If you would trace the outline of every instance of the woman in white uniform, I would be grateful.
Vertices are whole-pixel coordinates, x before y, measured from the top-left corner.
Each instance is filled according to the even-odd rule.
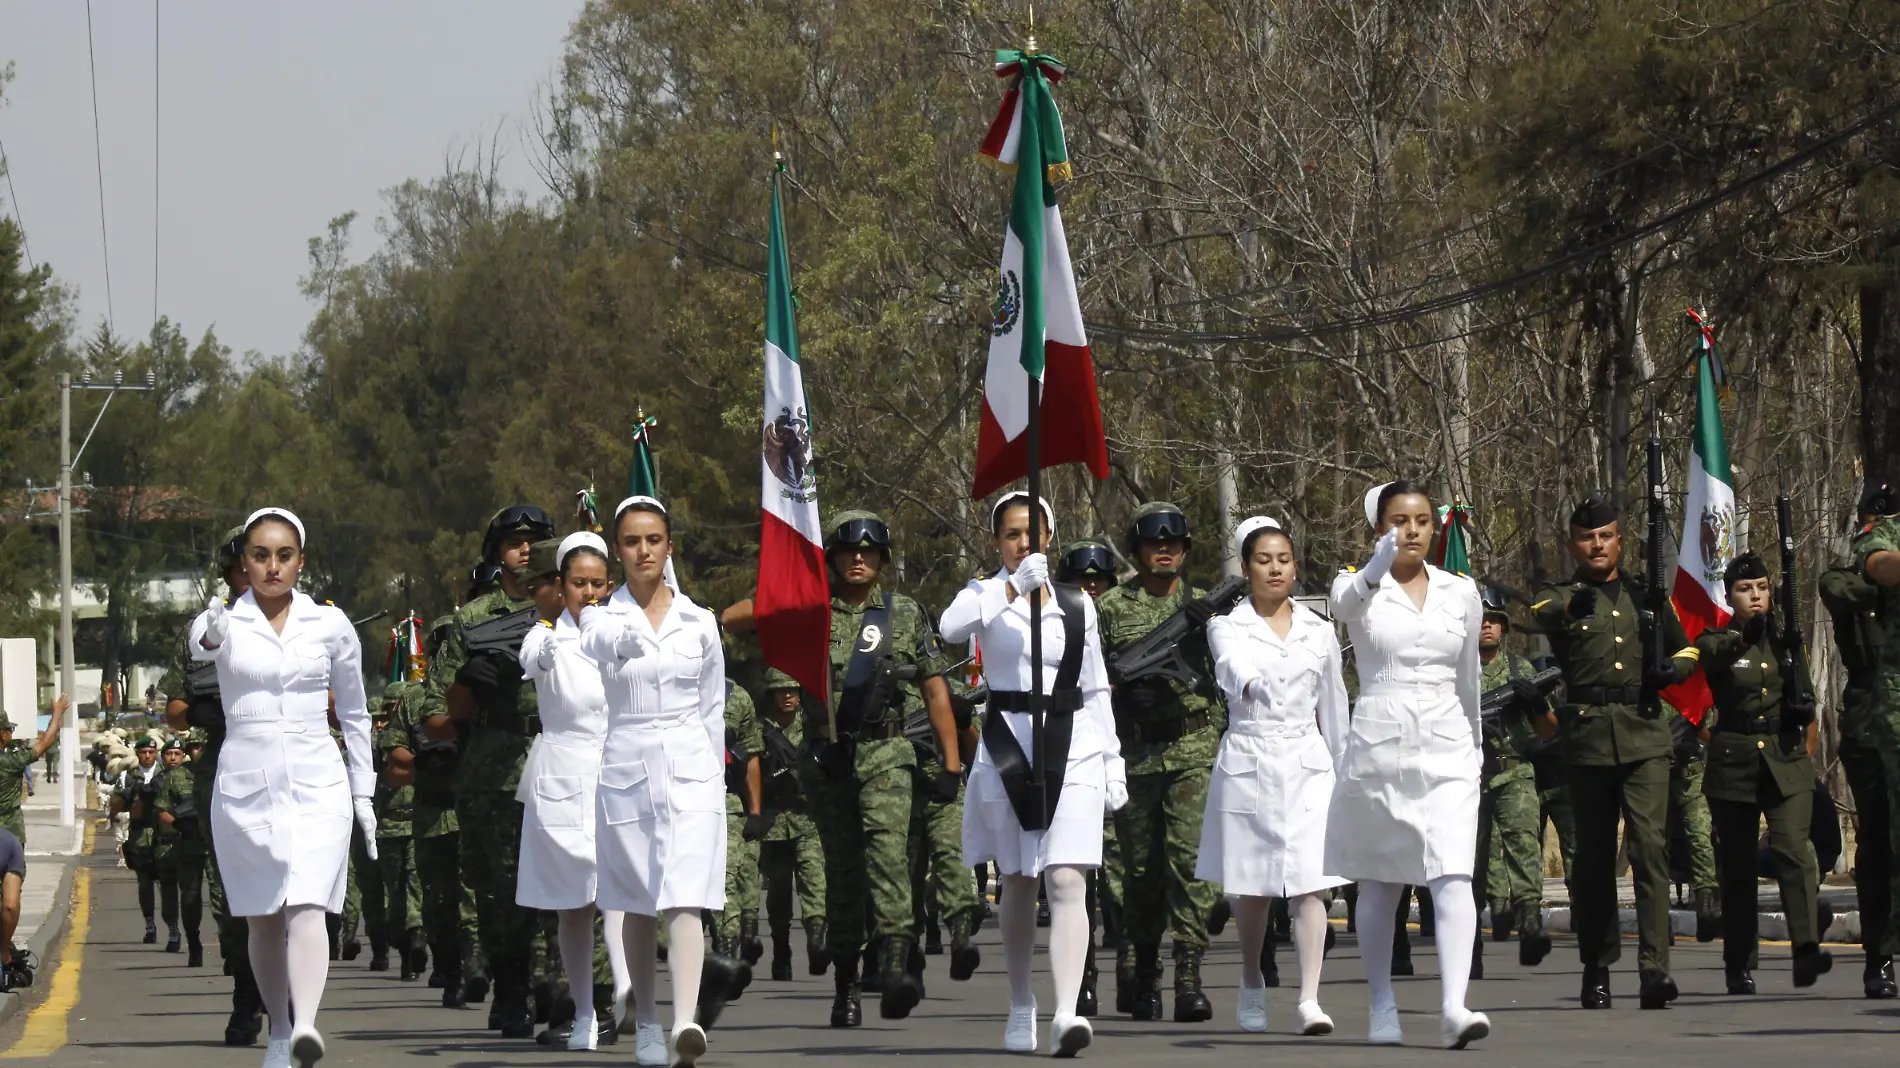
[[[526,678],[534,682],[542,729],[529,753],[517,795],[524,805],[516,898],[518,906],[558,912],[558,943],[563,967],[575,992],[577,1013],[567,1045],[570,1050],[594,1050],[602,1027],[592,998],[580,993],[593,969],[593,919],[597,897],[595,825],[596,794],[607,727],[606,700],[599,664],[580,649],[579,612],[588,604],[611,594],[607,545],[598,535],[584,531],[567,536],[549,560],[559,577],[552,587],[555,611],[524,637],[519,656]],[[617,976],[626,972],[620,913],[603,912],[607,949]],[[537,603],[552,591],[535,587]],[[537,543],[533,555],[539,557],[546,543]]]
[[[1334,786],[1332,746],[1345,736],[1349,716],[1338,641],[1332,623],[1290,599],[1298,576],[1292,542],[1274,519],[1256,515],[1238,525],[1232,539],[1252,593],[1229,614],[1209,621],[1207,636],[1217,679],[1227,699],[1229,723],[1213,770],[1194,877],[1220,884],[1231,898],[1244,961],[1236,1015],[1243,1031],[1260,1032],[1267,1028],[1266,992],[1261,963],[1272,898],[1286,898],[1300,967],[1299,1020],[1302,1035],[1329,1035],[1334,1026],[1317,1001],[1328,920],[1321,892],[1346,881],[1325,873],[1326,818]]]
[[[1358,933],[1372,996],[1370,1042],[1397,1045],[1403,1038],[1390,977],[1392,937],[1400,895],[1407,885],[1429,885],[1436,913],[1435,937],[1441,968],[1441,1041],[1452,1049],[1488,1035],[1489,1020],[1464,1006],[1477,920],[1472,890],[1482,760],[1479,724],[1481,603],[1475,583],[1424,562],[1438,523],[1435,510],[1421,487],[1402,481],[1376,487],[1366,495],[1367,519],[1378,536],[1372,557],[1362,570],[1342,572],[1331,587],[1334,617],[1345,621],[1354,647],[1360,690],[1344,746],[1334,743],[1339,776],[1328,818],[1325,872],[1359,882]]]
[[[962,837],[966,867],[995,862],[1001,875],[1001,929],[1010,984],[1011,1008],[1004,1041],[1006,1051],[1034,1052],[1037,1041],[1036,1004],[1031,985],[1038,875],[1044,879],[1050,911],[1049,957],[1056,998],[1050,1040],[1057,1056],[1072,1056],[1093,1038],[1088,1019],[1075,1015],[1090,939],[1085,897],[1085,870],[1101,865],[1104,805],[1116,810],[1127,802],[1126,772],[1114,726],[1093,601],[1076,587],[1050,587],[1045,554],[1029,552],[1032,515],[1041,518],[1040,546],[1053,537],[1053,517],[1046,503],[1015,492],[997,502],[991,524],[1003,568],[992,577],[970,581],[941,616],[942,639],[957,644],[976,637],[984,654],[984,675],[992,693],[966,793]],[[1029,692],[1032,681],[1030,594],[1041,589],[1042,693],[1049,699],[1043,735],[1053,773],[1047,783],[1048,810],[1034,788],[1035,745]]]
[[[370,724],[363,685],[359,639],[344,612],[294,589],[305,558],[302,522],[285,509],[265,508],[246,519],[241,557],[251,588],[229,606],[215,598],[193,622],[190,645],[194,660],[215,662],[228,730],[218,763],[210,812],[216,856],[231,915],[247,917],[249,958],[271,1022],[264,1068],[313,1065],[325,1052],[315,1022],[327,975],[328,945],[324,913],[342,911],[352,818],[362,827],[369,857],[376,858],[376,818],[370,803],[376,779],[370,758]],[[328,732],[331,698],[348,754],[347,765]]]
[[[699,992],[705,946],[699,911],[723,909],[726,860],[725,784],[723,779],[725,675],[722,645],[714,615],[664,583],[665,565],[671,550],[670,519],[658,500],[636,496],[620,503],[611,528],[626,580],[605,604],[590,604],[580,612],[580,651],[598,661],[609,717],[598,789],[596,835],[600,908],[625,912],[625,944],[635,1006],[636,1064],[664,1065],[669,1062],[655,997],[657,917],[666,919],[674,1013],[672,1044],[678,1063],[691,1066],[706,1050],[706,1034],[691,1012]]]

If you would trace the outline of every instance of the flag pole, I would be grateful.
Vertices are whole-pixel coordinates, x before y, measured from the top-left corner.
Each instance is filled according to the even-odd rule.
[[[1043,695],[1043,638],[1040,617],[1045,592],[1039,589],[1030,595],[1030,636],[1032,740],[1031,766],[1039,825],[1037,829],[1046,832],[1051,821],[1048,805],[1048,780],[1046,764],[1046,708],[1051,704]],[[1041,381],[1025,369],[1027,380],[1028,419],[1026,433],[1029,550],[1031,554],[1043,551],[1041,528],[1043,522],[1040,463],[1041,426],[1040,405]],[[1032,57],[1038,50],[1034,30],[1033,2],[1030,7],[1029,33],[1024,52]],[[1044,339],[1024,336],[1025,344],[1044,344]]]

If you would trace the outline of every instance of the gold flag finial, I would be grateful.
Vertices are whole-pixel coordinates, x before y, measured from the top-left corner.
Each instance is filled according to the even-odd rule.
[[[780,138],[779,129],[775,120],[771,124],[771,137],[773,149],[773,160],[775,164],[783,163],[783,158],[780,148]]]
[[[1035,20],[1033,0],[1028,3],[1028,34],[1027,41],[1024,51],[1026,55],[1034,55],[1038,53],[1038,48],[1035,33]]]

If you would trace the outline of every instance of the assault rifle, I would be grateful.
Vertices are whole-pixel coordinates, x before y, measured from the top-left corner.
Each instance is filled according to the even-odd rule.
[[[536,624],[538,613],[533,607],[529,607],[468,627],[464,631],[464,646],[469,657],[484,653],[499,655],[512,662],[519,664],[519,651],[526,635]]]
[[[1540,696],[1548,697],[1562,681],[1562,670],[1557,667],[1549,667],[1526,679],[1514,679],[1481,694],[1479,708],[1481,718],[1490,719],[1498,717],[1514,703],[1516,691],[1515,682],[1526,681],[1538,689]]]
[[[1663,543],[1666,536],[1666,517],[1664,511],[1661,445],[1655,403],[1651,400],[1648,410],[1647,470],[1648,494],[1648,536],[1645,552],[1646,571],[1642,609],[1646,617],[1643,653],[1646,677],[1656,677],[1670,670],[1672,655],[1666,644],[1663,622],[1672,610],[1664,585]],[[1654,707],[1659,695],[1656,691],[1645,692],[1645,707]]]
[[[1813,717],[1813,698],[1800,621],[1797,570],[1790,496],[1786,493],[1785,478],[1777,502],[1777,516],[1780,544],[1782,636],[1781,643],[1784,709],[1784,726],[1806,727]]]
[[[1106,664],[1111,680],[1117,685],[1149,679],[1171,679],[1192,688],[1200,687],[1206,681],[1182,654],[1180,647],[1192,634],[1204,627],[1189,611],[1190,604],[1185,605],[1147,636],[1107,656]],[[1231,577],[1207,594],[1191,603],[1199,605],[1206,613],[1205,618],[1230,612],[1248,593],[1247,583],[1240,577]]]

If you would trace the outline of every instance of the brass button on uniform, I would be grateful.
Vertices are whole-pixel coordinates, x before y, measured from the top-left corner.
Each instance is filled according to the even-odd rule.
[[[1621,636],[1616,636],[1614,639],[1615,643],[1621,644],[1625,639]]]
[[[1620,662],[1616,662],[1613,666],[1615,670],[1619,671],[1623,670],[1623,664]]]
[[[1765,740],[1757,740],[1757,746],[1758,750],[1765,749]]]
[[[1620,617],[1620,610],[1612,610],[1612,617]]]

